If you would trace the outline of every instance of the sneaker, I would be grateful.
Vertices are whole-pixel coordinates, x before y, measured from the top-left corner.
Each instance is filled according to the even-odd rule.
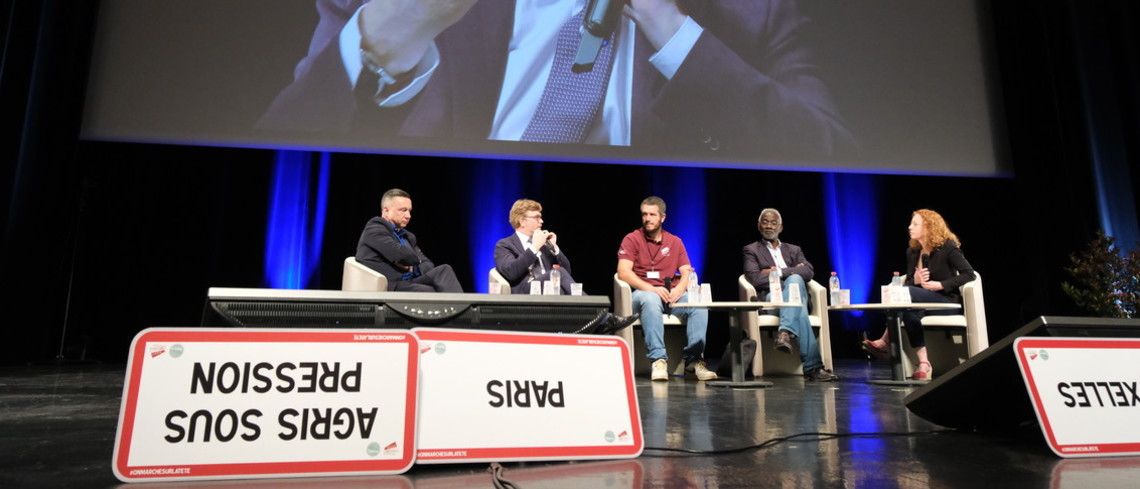
[[[709,370],[703,360],[698,360],[687,365],[686,369],[686,373],[695,373],[696,378],[701,381],[713,380],[719,378],[715,372]]]
[[[781,352],[790,354],[792,351],[792,336],[788,331],[780,330],[775,340],[774,349]]]
[[[665,381],[669,380],[667,359],[656,359],[652,364],[652,370],[651,379],[654,381]]]
[[[804,376],[806,380],[814,382],[828,382],[835,381],[839,378],[830,370],[822,368],[818,368],[804,373]]]

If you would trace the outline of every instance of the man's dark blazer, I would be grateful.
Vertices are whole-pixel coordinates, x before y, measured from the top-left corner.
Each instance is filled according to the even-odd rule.
[[[538,256],[525,248],[517,233],[513,234],[498,241],[495,246],[494,257],[497,271],[510,283],[512,293],[529,293],[529,284],[526,279],[530,271],[530,267],[538,261]],[[568,275],[571,271],[570,262],[565,253],[553,254],[550,246],[543,246],[540,251],[543,261],[548,272],[554,264],[558,264]]]
[[[391,223],[380,217],[373,217],[366,225],[359,240],[355,257],[357,261],[382,274],[388,279],[388,290],[395,290],[396,282],[402,281],[404,272],[393,265],[419,266],[421,273],[426,273],[434,267],[433,262],[427,258],[417,244],[416,236],[405,229],[408,246],[402,246],[395,234]]]
[[[930,281],[939,281],[944,289],[938,292],[956,302],[961,302],[960,286],[974,280],[975,275],[971,265],[966,259],[956,241],[950,239],[938,247],[933,249],[929,257],[929,263],[924,264],[929,271]],[[907,269],[906,284],[914,285],[914,271],[917,266],[921,253],[919,248],[907,247]]]
[[[767,270],[776,264],[770,252],[766,249],[767,243],[762,240],[748,245],[743,248],[743,260],[744,272],[747,279],[754,287],[761,298],[769,292],[768,274],[762,274],[760,270]],[[779,247],[787,268],[782,269],[782,278],[795,274],[800,275],[805,282],[812,280],[814,276],[813,266],[805,257],[800,247],[781,241]],[[802,262],[803,266],[795,266]]]
[[[653,47],[640,32],[636,34],[632,90],[631,145],[667,154],[741,155],[753,158],[824,158],[854,155],[858,146],[843,124],[818,73],[802,31],[807,22],[790,0],[679,0],[680,6],[705,30],[672,79],[667,81],[649,62]],[[364,0],[317,0],[320,21],[311,42],[309,52],[295,69],[295,81],[280,93],[257,126],[273,130],[351,132],[358,143],[376,143],[395,135],[485,139],[489,136],[502,85],[513,24],[513,0],[480,1],[461,20],[436,37],[442,61],[418,97],[398,108],[379,108],[360,95],[354,94],[339,53],[338,32]]]

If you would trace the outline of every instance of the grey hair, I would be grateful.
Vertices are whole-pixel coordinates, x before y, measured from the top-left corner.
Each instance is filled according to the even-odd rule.
[[[782,217],[779,211],[773,208],[764,208],[761,212],[758,218],[758,224],[762,220],[762,216],[766,213],[770,212],[774,213],[777,217],[777,224],[782,226]]]

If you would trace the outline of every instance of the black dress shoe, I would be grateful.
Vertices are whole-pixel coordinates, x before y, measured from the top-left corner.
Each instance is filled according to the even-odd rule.
[[[571,332],[571,334],[600,334],[599,330],[604,329],[606,324],[613,315],[607,311],[603,311],[581,328],[575,331]]]
[[[606,321],[595,330],[595,334],[611,334],[626,328],[631,325],[639,319],[639,314],[636,313],[628,316],[618,316],[610,314]]]
[[[780,330],[775,340],[774,349],[784,353],[792,353],[792,335],[786,331]]]
[[[804,376],[806,380],[814,382],[829,382],[838,380],[838,376],[836,375],[830,370],[822,368],[818,368],[804,373]]]

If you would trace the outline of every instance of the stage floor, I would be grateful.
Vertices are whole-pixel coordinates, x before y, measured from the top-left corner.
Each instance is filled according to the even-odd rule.
[[[1030,436],[1012,438],[945,431],[908,413],[902,401],[912,388],[867,385],[866,378],[889,378],[886,365],[857,360],[840,360],[837,370],[842,379],[835,383],[806,383],[798,377],[772,377],[773,388],[746,390],[715,388],[678,378],[656,383],[640,378],[637,387],[647,449],[637,460],[614,461],[507,464],[504,477],[520,488],[865,488],[1100,488],[1133,487],[1140,478],[1140,457],[1107,459],[1063,460],[1053,455],[1041,439]],[[99,488],[119,485],[110,468],[124,369],[121,365],[69,365],[45,367],[12,367],[0,369],[0,488]],[[160,485],[164,487],[413,488],[494,487],[486,464],[416,466],[401,476],[218,482]],[[788,441],[760,444],[783,437],[794,437]],[[150,484],[130,484],[136,489]]]

